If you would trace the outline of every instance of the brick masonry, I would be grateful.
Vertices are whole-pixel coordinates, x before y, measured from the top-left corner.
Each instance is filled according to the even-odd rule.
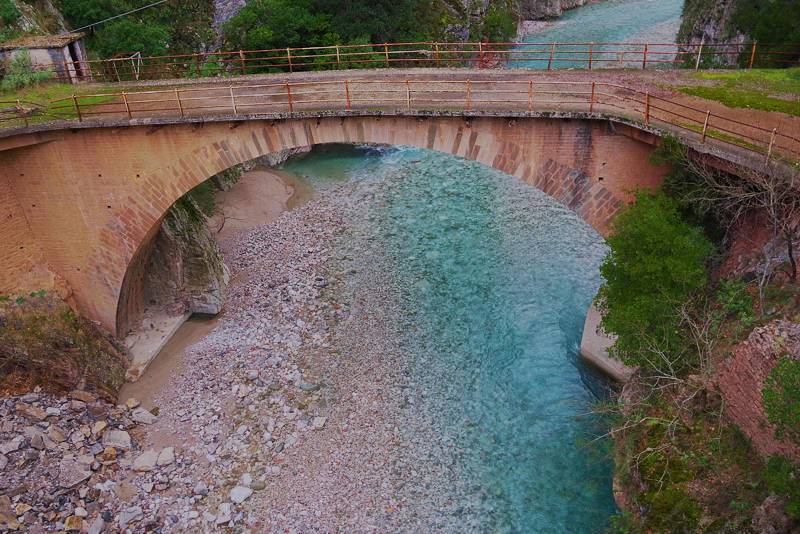
[[[73,291],[75,307],[113,333],[125,332],[129,314],[140,308],[140,292],[125,279],[138,277],[143,257],[167,209],[184,193],[213,175],[236,164],[283,149],[335,142],[402,144],[432,149],[475,160],[525,180],[571,208],[602,234],[608,234],[610,218],[630,199],[635,188],[652,188],[661,183],[665,170],[649,164],[652,146],[602,121],[538,118],[483,118],[387,116],[201,123],[64,130],[49,142],[0,151],[0,216],[3,220],[0,249],[5,260],[0,268],[0,295],[55,286],[59,278]]]

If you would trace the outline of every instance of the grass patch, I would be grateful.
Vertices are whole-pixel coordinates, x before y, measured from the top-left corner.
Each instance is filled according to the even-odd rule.
[[[692,76],[696,79],[715,82],[713,86],[695,86],[678,88],[682,93],[707,99],[718,101],[729,107],[753,109],[786,113],[800,117],[800,67],[791,69],[747,70],[723,72],[697,72]]]
[[[23,107],[32,110],[28,117],[28,124],[35,124],[59,119],[64,120],[72,119],[77,117],[74,107],[67,102],[59,102],[54,105],[55,101],[77,95],[83,95],[95,93],[124,91],[118,87],[112,88],[89,85],[78,85],[58,83],[48,83],[13,91],[0,92],[0,109],[8,109],[14,107],[16,101],[20,101]],[[81,109],[89,110],[92,106],[112,101],[114,97],[83,97],[80,102]],[[25,121],[20,118],[11,118],[0,121],[0,128],[16,127],[25,125]],[[7,115],[12,115],[0,113],[0,119]]]

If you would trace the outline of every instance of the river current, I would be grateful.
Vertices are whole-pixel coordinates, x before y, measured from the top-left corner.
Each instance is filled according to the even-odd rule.
[[[409,364],[416,414],[431,420],[442,440],[451,441],[460,452],[453,460],[461,478],[478,489],[487,532],[602,532],[615,508],[611,488],[612,467],[602,444],[590,443],[603,429],[590,412],[595,399],[590,389],[599,382],[578,360],[579,341],[586,312],[600,282],[598,266],[607,250],[601,237],[569,210],[519,180],[476,163],[420,149],[332,146],[316,148],[310,155],[287,163],[283,169],[308,183],[321,194],[331,185],[348,181],[369,182],[369,201],[362,204],[364,210],[371,210],[369,236],[380,243],[404,289],[401,301],[403,323],[401,344],[410,356]],[[367,256],[353,259],[353,264],[372,261]]]

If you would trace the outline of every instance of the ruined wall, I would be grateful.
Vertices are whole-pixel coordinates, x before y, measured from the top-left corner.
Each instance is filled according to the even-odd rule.
[[[748,436],[759,453],[765,456],[779,454],[792,458],[796,461],[800,460],[800,447],[789,442],[778,440],[775,436],[775,428],[767,419],[762,403],[762,391],[765,380],[782,356],[787,355],[800,360],[800,324],[782,320],[777,320],[763,327],[756,328],[745,341],[735,347],[730,358],[726,361],[718,373],[718,384],[723,397],[726,415]]]

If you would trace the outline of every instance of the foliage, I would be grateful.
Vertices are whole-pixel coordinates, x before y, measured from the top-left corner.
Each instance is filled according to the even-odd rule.
[[[22,50],[17,51],[10,63],[8,70],[0,83],[0,90],[5,91],[11,91],[36,85],[43,81],[52,77],[52,70],[35,70],[33,66],[30,54],[27,50]]]
[[[196,52],[209,44],[214,36],[211,24],[213,16],[213,2],[209,0],[170,0],[166,3],[97,26],[88,30],[87,47],[91,53],[104,58],[141,51],[142,55],[178,54]],[[148,4],[142,0],[57,0],[58,7],[73,28],[86,26]]]
[[[607,240],[611,249],[600,269],[605,281],[599,292],[599,305],[604,313],[602,325],[605,332],[618,336],[611,352],[627,364],[642,367],[646,373],[674,373],[684,369],[693,363],[693,358],[685,353],[689,342],[681,327],[680,308],[697,292],[706,286],[708,279],[705,262],[713,250],[712,245],[699,229],[688,224],[681,218],[677,203],[662,192],[654,193],[636,192],[636,202],[618,215],[613,222],[613,235]]]
[[[800,444],[800,361],[785,355],[771,372],[765,381],[765,386],[762,391],[763,403],[769,421],[776,425],[776,435],[780,438],[787,437]]]
[[[764,472],[764,477],[771,492],[787,499],[787,511],[791,518],[800,519],[800,467],[791,463],[787,458],[778,455],[770,457]]]
[[[789,61],[800,58],[800,53],[796,45],[800,40],[800,3],[795,0],[737,0],[733,18],[733,26],[741,32],[760,43],[769,43],[770,51],[788,53],[780,60]]]
[[[716,300],[720,308],[722,321],[732,315],[743,330],[749,330],[755,321],[753,297],[747,292],[747,284],[741,281],[729,280],[721,280],[716,295]]]
[[[0,0],[0,22],[7,26],[14,24],[21,15],[15,3],[11,0]]]
[[[505,2],[495,2],[490,4],[482,19],[478,37],[482,40],[487,40],[491,42],[507,42],[516,32],[517,24],[512,10],[512,6]]]
[[[79,317],[62,301],[43,292],[37,292],[12,300],[0,300],[0,388],[11,388],[39,384],[52,389],[67,390],[74,388],[85,379],[87,387],[110,398],[115,398],[116,393],[124,382],[124,375],[127,363],[120,350],[109,337],[102,333],[95,324]]]

